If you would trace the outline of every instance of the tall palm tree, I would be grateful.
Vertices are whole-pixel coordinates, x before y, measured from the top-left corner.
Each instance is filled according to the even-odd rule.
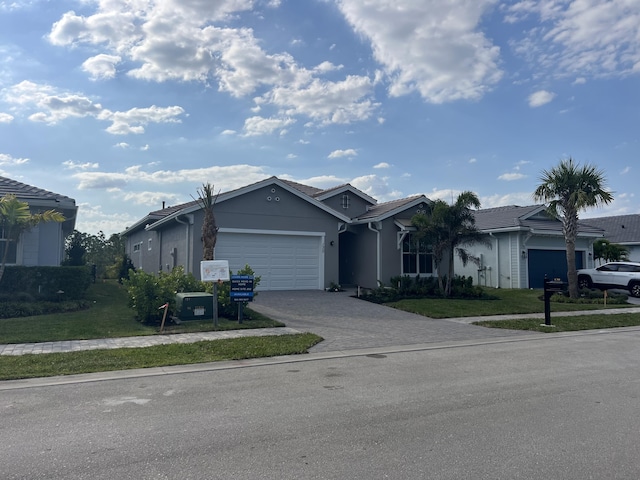
[[[475,193],[468,191],[460,193],[453,205],[448,204],[442,200],[437,200],[432,203],[427,213],[415,215],[412,219],[412,223],[417,229],[416,237],[418,241],[424,241],[431,247],[437,272],[440,289],[445,297],[450,296],[452,280],[454,273],[454,252],[460,258],[465,265],[472,257],[464,247],[479,243],[490,245],[488,241],[475,225],[475,218],[472,208],[480,208],[480,201]],[[445,279],[441,267],[444,259],[448,260],[448,271]]]
[[[204,212],[204,216],[202,228],[203,252],[203,260],[214,260],[214,251],[217,240],[218,229],[213,211],[218,196],[214,192],[214,186],[209,183],[205,183],[198,191],[198,197],[197,202]]]
[[[550,170],[543,170],[540,179],[540,183],[533,194],[535,201],[548,202],[548,211],[557,218],[561,219],[566,246],[567,273],[569,293],[571,298],[578,298],[578,287],[575,256],[575,247],[578,231],[579,211],[609,203],[613,200],[613,196],[606,188],[606,180],[602,171],[593,166],[587,165],[581,166],[570,157],[562,161],[555,167]]]
[[[65,219],[61,213],[54,210],[48,210],[44,212],[31,214],[28,203],[18,200],[16,196],[12,194],[8,194],[0,199],[0,234],[0,238],[4,238],[4,249],[0,265],[0,282],[4,273],[11,242],[17,244],[18,240],[23,233],[40,223],[52,221],[57,222],[63,222]]]

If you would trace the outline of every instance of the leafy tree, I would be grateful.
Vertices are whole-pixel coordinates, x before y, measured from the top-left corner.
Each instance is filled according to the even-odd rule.
[[[67,258],[65,263],[69,265],[83,265],[88,264],[96,266],[96,276],[102,278],[112,276],[113,272],[120,273],[120,268],[115,268],[116,265],[126,264],[124,243],[118,234],[113,234],[107,239],[104,232],[100,231],[95,235],[84,233],[75,230],[66,239],[66,244],[65,249]]]
[[[606,239],[599,239],[593,244],[594,254],[594,260],[601,260],[605,262],[628,260],[629,256],[629,250],[625,246],[613,243]]]
[[[39,213],[31,213],[28,203],[21,201],[13,194],[8,194],[0,199],[0,230],[4,235],[5,244],[0,267],[0,282],[4,274],[10,243],[16,244],[22,234],[42,222],[62,222],[66,219],[61,213],[54,210],[49,210]]]
[[[458,255],[464,265],[474,257],[463,247],[479,243],[490,246],[489,242],[481,232],[475,227],[475,218],[472,208],[480,208],[480,201],[474,192],[465,191],[458,196],[454,204],[450,205],[442,200],[436,200],[430,205],[426,214],[417,214],[412,219],[412,224],[417,227],[416,240],[425,242],[432,247],[434,261],[437,271],[440,290],[445,297],[450,296],[452,289],[452,279],[454,275],[454,254]],[[448,259],[448,271],[446,279],[441,267],[444,261]]]
[[[548,203],[547,210],[554,216],[562,221],[564,238],[566,245],[567,271],[569,294],[571,298],[578,298],[579,293],[578,288],[575,257],[575,246],[578,230],[579,211],[609,203],[613,200],[612,194],[606,190],[606,184],[604,173],[593,166],[587,165],[581,166],[572,159],[572,157],[561,161],[556,167],[549,170],[543,170],[540,178],[540,182],[533,195],[535,200]]]
[[[203,249],[203,260],[214,260],[214,251],[217,240],[218,227],[217,227],[213,210],[217,199],[217,194],[214,194],[214,187],[210,183],[206,183],[198,191],[198,199],[196,200],[204,213],[202,229]]]
[[[85,257],[87,250],[85,246],[86,242],[86,235],[76,230],[74,230],[65,240],[65,249],[66,259],[63,263],[64,265],[77,266],[85,265],[86,263]]]

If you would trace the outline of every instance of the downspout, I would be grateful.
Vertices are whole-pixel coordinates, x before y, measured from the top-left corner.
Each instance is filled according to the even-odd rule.
[[[496,287],[494,288],[500,288],[500,257],[499,244],[499,240],[498,238],[494,236],[493,232],[489,232],[489,236],[496,240]]]
[[[376,277],[378,282],[381,282],[381,264],[380,260],[381,256],[381,249],[380,230],[373,226],[374,222],[369,222],[368,223],[368,229],[376,233]],[[375,222],[379,225],[380,225],[380,222]]]
[[[190,267],[192,261],[191,257],[192,255],[190,245],[190,225],[193,225],[194,221],[194,218],[192,214],[185,215],[187,222],[180,220],[179,216],[175,217],[176,221],[181,224],[186,225],[185,250],[185,274],[190,273],[192,269]]]

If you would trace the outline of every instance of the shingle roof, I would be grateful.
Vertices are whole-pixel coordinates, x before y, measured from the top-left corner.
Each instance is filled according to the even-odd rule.
[[[481,209],[474,212],[476,227],[480,230],[490,230],[512,228],[523,226],[521,218],[532,214],[544,207],[543,206],[535,205],[524,207],[512,205],[485,209]]]
[[[26,184],[4,177],[0,176],[0,195],[13,194],[20,199],[24,201],[35,200],[40,200],[49,201],[70,203],[75,205],[75,200],[66,196]]]
[[[625,215],[602,217],[598,217],[581,220],[580,223],[581,227],[589,226],[599,228],[605,231],[605,238],[614,243],[623,244],[640,244],[640,214]]]
[[[429,201],[422,195],[415,195],[410,197],[389,201],[371,206],[365,213],[357,217],[356,220],[360,221],[382,217],[392,212],[409,206],[413,202],[421,198],[425,203]]]
[[[482,231],[509,230],[516,230],[520,229],[533,230],[540,232],[544,231],[558,233],[562,233],[562,225],[560,221],[552,217],[546,213],[544,205],[534,205],[521,207],[512,205],[478,210],[474,214],[477,228]],[[579,233],[601,235],[603,230],[595,226],[587,225],[581,223],[579,227]]]
[[[281,181],[301,192],[309,196],[313,197],[323,192],[323,190],[318,188],[298,183],[293,181],[288,180],[278,179]]]

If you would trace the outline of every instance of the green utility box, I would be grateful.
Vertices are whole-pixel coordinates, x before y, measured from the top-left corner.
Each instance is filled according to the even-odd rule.
[[[176,309],[177,315],[180,320],[209,319],[213,319],[213,294],[202,292],[184,292],[176,294]]]

